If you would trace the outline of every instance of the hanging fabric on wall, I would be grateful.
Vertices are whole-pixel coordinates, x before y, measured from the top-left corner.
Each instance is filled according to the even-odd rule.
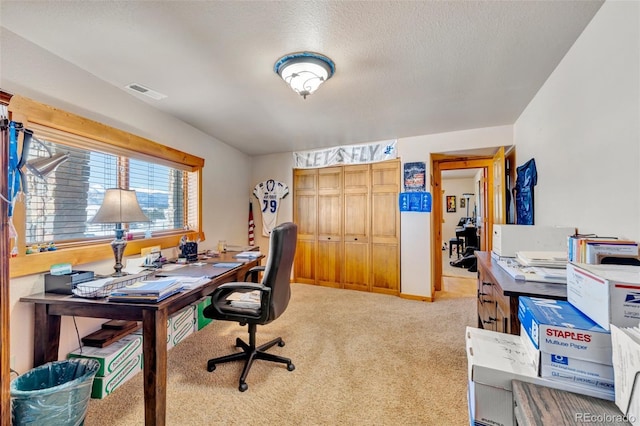
[[[275,227],[280,200],[286,196],[289,192],[288,186],[282,182],[269,179],[256,185],[254,189],[253,194],[260,200],[261,206],[263,230],[263,236],[270,236],[271,230]]]
[[[534,187],[537,183],[537,172],[535,160],[531,159],[516,169],[517,175],[515,186],[513,190],[516,209],[516,223],[522,225],[534,225]]]

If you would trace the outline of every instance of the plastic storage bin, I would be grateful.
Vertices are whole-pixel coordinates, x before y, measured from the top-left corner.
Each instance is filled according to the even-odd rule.
[[[82,425],[86,415],[92,387],[93,380],[100,366],[99,361],[92,359],[72,359],[63,361],[51,362],[33,369],[13,380],[10,385],[10,392],[12,408],[12,425],[68,425],[73,426]]]

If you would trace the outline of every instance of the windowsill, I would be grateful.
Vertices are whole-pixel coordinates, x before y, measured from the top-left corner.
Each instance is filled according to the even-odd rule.
[[[10,278],[13,278],[41,273],[49,271],[51,266],[58,263],[71,263],[73,266],[103,260],[114,259],[114,255],[109,243],[104,243],[79,247],[61,249],[52,251],[29,254],[25,254],[10,259]],[[167,236],[154,237],[147,239],[143,239],[128,241],[124,254],[124,256],[132,256],[140,253],[141,249],[153,245],[160,245],[162,249],[178,246],[181,237],[185,235],[191,239],[197,239],[198,232],[190,232]]]

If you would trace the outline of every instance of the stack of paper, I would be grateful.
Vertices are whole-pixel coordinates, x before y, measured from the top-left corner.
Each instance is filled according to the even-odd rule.
[[[138,281],[125,287],[112,291],[109,297],[110,301],[134,302],[147,303],[160,301],[168,297],[181,291],[184,285],[175,278],[165,278],[156,280]]]
[[[539,251],[535,252],[525,251],[520,251],[516,253],[518,261],[525,266],[531,266],[551,268],[566,268],[567,260],[567,252],[547,251]]]
[[[235,292],[228,296],[227,299],[231,306],[235,307],[246,308],[251,308],[255,309],[260,307],[260,292],[257,290],[250,292]]]
[[[254,259],[261,256],[262,255],[260,251],[243,251],[233,256],[237,258]]]

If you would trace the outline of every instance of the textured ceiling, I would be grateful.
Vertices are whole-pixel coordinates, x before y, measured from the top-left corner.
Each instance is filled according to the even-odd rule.
[[[131,92],[145,102],[248,154],[265,154],[365,142],[514,123],[514,122],[603,3],[599,1],[177,1],[88,2],[84,1],[1,1],[0,25],[122,90],[129,83],[138,83],[169,96],[160,102]],[[273,71],[273,64],[284,54],[306,50],[328,55],[336,64],[336,74],[305,101],[286,86]]]

